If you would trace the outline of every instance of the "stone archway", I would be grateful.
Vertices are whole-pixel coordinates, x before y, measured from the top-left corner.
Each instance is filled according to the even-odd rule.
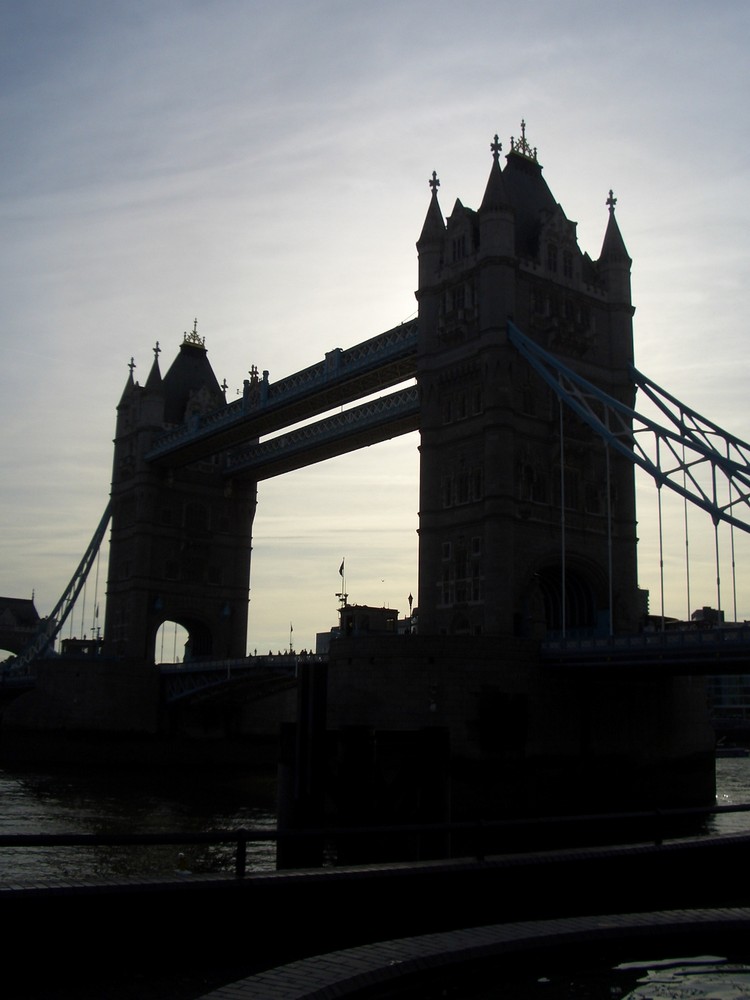
[[[214,653],[213,637],[209,628],[202,622],[192,617],[177,616],[164,619],[154,631],[152,661],[157,663],[188,662],[194,660],[210,658]]]
[[[594,635],[599,627],[601,614],[599,597],[600,589],[594,575],[578,564],[565,567],[564,586],[561,565],[547,564],[538,569],[534,576],[532,591],[533,618],[538,632],[540,628],[548,636],[564,634],[568,637]]]

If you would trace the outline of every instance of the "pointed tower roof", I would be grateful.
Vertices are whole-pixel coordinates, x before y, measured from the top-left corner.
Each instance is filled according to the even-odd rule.
[[[632,263],[615,217],[615,207],[617,200],[613,195],[611,188],[606,203],[609,209],[609,218],[599,259],[601,263],[627,263],[628,268]]]
[[[162,387],[162,377],[160,371],[158,359],[161,349],[158,341],[153,349],[154,355],[154,360],[152,367],[145,385],[146,392],[160,391]]]
[[[164,395],[164,421],[170,424],[178,424],[183,422],[188,404],[192,395],[202,390],[206,392],[217,408],[225,402],[223,394],[208,359],[204,339],[197,334],[197,319],[191,333],[185,333],[179,354],[164,377],[162,383],[162,388]]]
[[[505,209],[509,207],[509,199],[504,183],[502,170],[499,163],[499,157],[502,147],[497,134],[490,146],[493,157],[493,162],[484,195],[479,209],[480,213]]]
[[[515,140],[512,136],[510,141],[511,151],[507,156],[503,177],[505,188],[516,219],[516,250],[523,255],[536,256],[542,219],[547,217],[557,209],[557,203],[542,175],[542,168],[538,161],[536,148],[529,145],[525,135],[526,122],[521,120],[521,139]]]
[[[441,184],[434,170],[429,183],[432,190],[431,199],[421,233],[417,242],[417,249],[429,243],[442,242],[445,236],[445,226],[437,195],[437,189]]]
[[[136,384],[133,377],[133,371],[137,367],[132,356],[128,365],[129,371],[128,378],[118,405],[118,408],[123,404],[134,390]]]

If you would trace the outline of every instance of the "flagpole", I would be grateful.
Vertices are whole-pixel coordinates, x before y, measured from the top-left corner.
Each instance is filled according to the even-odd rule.
[[[340,601],[340,605],[342,608],[346,605],[348,596],[346,592],[345,571],[345,557],[343,557],[339,569],[339,574],[342,580],[341,587],[341,592],[336,595]]]

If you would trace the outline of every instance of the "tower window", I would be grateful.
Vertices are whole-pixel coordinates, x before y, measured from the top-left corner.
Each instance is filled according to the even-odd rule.
[[[558,249],[556,245],[550,242],[547,247],[547,264],[548,270],[554,273],[557,272],[558,262]]]

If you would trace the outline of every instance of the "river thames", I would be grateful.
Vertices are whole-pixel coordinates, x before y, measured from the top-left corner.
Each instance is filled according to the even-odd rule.
[[[0,768],[0,834],[59,834],[206,833],[219,830],[274,828],[276,820],[275,785],[272,776],[244,776],[236,770],[112,769],[79,766],[74,768]],[[475,987],[470,975],[460,989],[438,994],[461,1000],[722,1000],[750,997],[750,967],[744,954],[738,962],[721,956],[695,955],[605,968],[585,968],[563,975],[530,966],[528,974],[505,979],[500,968],[493,988]],[[232,873],[234,862],[233,845],[25,848],[0,847],[0,882],[58,879],[92,879],[169,877],[179,872]],[[102,993],[96,985],[77,984],[75,991],[9,992],[9,997],[90,1000],[104,995],[116,1000],[138,996],[145,1000],[192,1000],[224,982],[220,977],[210,980],[186,967],[171,975],[139,984],[135,993],[131,981],[115,977]],[[717,760],[717,804],[727,806],[750,803],[750,757]],[[720,814],[709,819],[705,828],[708,836],[750,831],[750,812]],[[275,868],[274,843],[249,843],[248,870],[262,871]],[[418,994],[425,1000],[437,1000],[438,993]],[[229,980],[243,975],[240,969]]]
[[[158,769],[153,771],[83,767],[55,769],[0,769],[0,834],[60,834],[203,833],[221,830],[274,828],[276,821],[275,783],[271,777],[244,776],[236,770],[223,771],[219,767],[201,770]],[[205,874],[233,871],[235,849],[233,844],[196,846],[0,848],[0,881],[58,878],[104,878],[168,876],[181,869]],[[717,760],[717,805],[734,805],[750,802],[750,757]],[[707,825],[709,835],[750,831],[750,812],[712,816]],[[267,870],[275,868],[274,843],[248,843],[248,870]]]

